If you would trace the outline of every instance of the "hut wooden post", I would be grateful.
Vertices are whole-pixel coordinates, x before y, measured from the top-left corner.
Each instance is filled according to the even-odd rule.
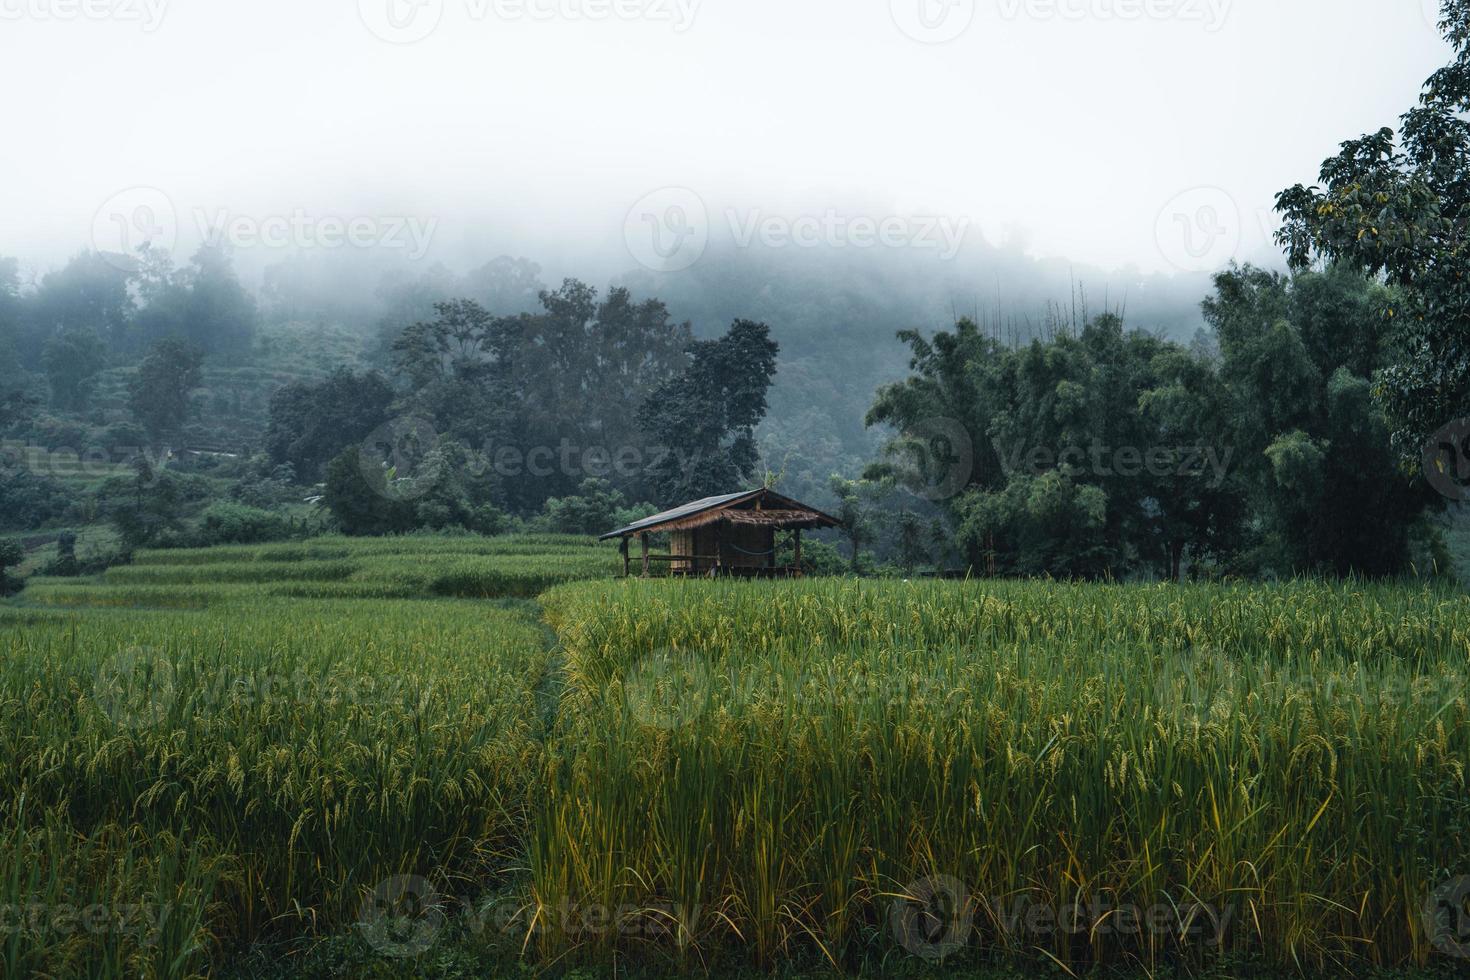
[[[642,576],[648,579],[650,572],[649,542],[647,533],[640,534],[642,565]]]
[[[626,536],[620,539],[619,551],[621,555],[623,568],[623,578],[629,577],[630,573],[630,555],[629,540]]]
[[[794,531],[794,575],[799,578],[802,574],[801,529],[797,527]]]

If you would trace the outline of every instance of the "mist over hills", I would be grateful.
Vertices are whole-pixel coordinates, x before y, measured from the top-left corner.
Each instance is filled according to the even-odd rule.
[[[604,281],[572,269],[547,270],[532,257],[484,260],[466,255],[452,269],[446,262],[414,263],[361,252],[299,253],[262,268],[259,289],[266,316],[281,322],[343,325],[368,337],[368,360],[383,365],[391,338],[411,323],[431,316],[434,301],[471,297],[499,316],[535,311],[539,289],[556,287],[562,275],[579,278],[603,292],[624,286],[639,300],[654,297],[665,302],[674,320],[691,323],[695,337],[716,337],[738,317],[767,323],[782,350],[761,438],[768,451],[800,459],[811,483],[834,471],[850,471],[875,448],[879,436],[864,429],[863,417],[877,387],[903,375],[909,351],[894,338],[898,330],[936,331],[968,317],[1007,341],[1022,343],[1108,310],[1122,315],[1128,327],[1187,342],[1203,325],[1199,305],[1212,288],[1208,274],[1146,274],[1136,269],[1108,270],[1027,255],[1018,245],[992,245],[976,235],[954,258],[915,248],[742,247],[731,241],[714,242],[691,267],[674,272],[655,272],[621,257],[627,270]],[[588,266],[607,268],[620,260],[603,256]]]

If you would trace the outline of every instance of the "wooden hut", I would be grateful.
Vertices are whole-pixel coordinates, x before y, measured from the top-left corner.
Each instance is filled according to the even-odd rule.
[[[631,572],[630,541],[636,537],[640,542],[642,575],[647,578],[655,564],[666,565],[670,575],[730,575],[751,577],[794,576],[801,574],[801,530],[839,526],[838,519],[765,488],[744,492],[704,498],[652,516],[602,536],[601,541],[619,537],[625,577]],[[791,565],[778,565],[778,532],[789,532],[793,553]],[[653,554],[650,550],[650,535],[667,532],[670,543],[669,554]]]

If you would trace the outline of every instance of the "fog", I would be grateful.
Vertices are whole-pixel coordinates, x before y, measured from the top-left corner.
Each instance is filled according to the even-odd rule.
[[[1047,290],[1081,276],[1117,299],[1148,274],[1179,275],[1192,285],[1232,259],[1276,263],[1271,208],[1278,189],[1315,176],[1317,164],[1346,136],[1393,123],[1446,53],[1426,0],[812,0],[267,0],[227,4],[197,0],[0,0],[0,80],[10,95],[0,178],[0,255],[16,255],[33,277],[87,246],[123,252],[149,238],[183,257],[210,235],[224,236],[247,283],[289,255],[350,254],[378,265],[467,268],[504,253],[537,261],[549,282],[570,274],[601,283],[628,274],[689,275],[708,251],[806,261],[817,251],[839,262],[920,261],[941,281],[971,281],[974,303],[1008,299],[996,255],[1048,260]]]

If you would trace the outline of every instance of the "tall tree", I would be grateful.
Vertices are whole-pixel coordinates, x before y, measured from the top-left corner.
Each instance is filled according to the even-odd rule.
[[[1217,293],[1204,304],[1205,315],[1219,337],[1221,377],[1230,409],[1237,464],[1263,532],[1259,563],[1278,572],[1393,574],[1407,567],[1410,531],[1430,499],[1422,482],[1399,473],[1389,437],[1389,422],[1371,397],[1369,376],[1382,365],[1390,324],[1372,312],[1386,301],[1386,289],[1347,267],[1290,277],[1246,266],[1217,275]]]
[[[142,362],[128,389],[128,404],[133,415],[156,443],[177,437],[190,416],[193,392],[201,386],[203,353],[196,344],[176,338],[170,338],[156,342]]]
[[[665,306],[657,300],[635,301],[626,290],[615,289],[600,303],[596,289],[569,278],[559,289],[539,293],[540,312],[497,317],[476,300],[463,299],[434,303],[435,317],[406,328],[392,346],[396,370],[412,389],[402,410],[430,419],[440,431],[499,460],[503,449],[511,454],[503,485],[507,505],[523,513],[537,512],[546,500],[573,495],[585,478],[607,478],[632,500],[647,494],[647,481],[604,464],[631,448],[643,453],[637,410],[649,393],[688,365],[689,324],[674,324]],[[558,460],[555,466],[529,462],[533,453]]]
[[[1470,282],[1465,277],[1470,213],[1470,55],[1470,0],[1443,0],[1440,28],[1453,47],[1454,61],[1434,73],[1425,84],[1418,105],[1403,114],[1399,133],[1388,127],[1342,144],[1341,151],[1321,165],[1320,186],[1297,185],[1279,194],[1278,208],[1285,220],[1278,237],[1294,267],[1306,269],[1316,258],[1351,264],[1400,287],[1397,293],[1380,297],[1378,316],[1395,324],[1394,358],[1378,372],[1373,392],[1387,411],[1394,445],[1404,463],[1417,463],[1427,438],[1470,408]]]
[[[613,288],[601,303],[594,288],[569,278],[557,290],[540,293],[541,313],[516,318],[516,345],[512,354],[522,410],[518,431],[535,444],[560,447],[563,440],[580,454],[594,449],[612,456],[629,447],[641,450],[638,411],[646,396],[689,364],[686,352],[693,338],[688,324],[675,324],[663,302],[653,299],[636,303],[627,289]],[[541,480],[540,496],[573,493],[584,477],[598,475],[575,472],[558,472]],[[622,489],[635,498],[643,488],[637,480],[621,479]]]
[[[149,344],[168,337],[178,337],[191,341],[206,353],[237,354],[249,349],[258,325],[259,315],[254,301],[234,273],[228,254],[222,246],[207,245],[200,248],[186,268],[173,270],[165,253],[149,253],[139,271],[139,290],[146,302],[135,318],[135,341],[140,344]]]
[[[276,391],[270,400],[269,421],[264,440],[266,451],[275,464],[291,464],[296,475],[304,481],[313,482],[323,477],[326,465],[349,446],[359,444],[390,418],[389,409],[395,398],[395,392],[385,377],[374,371],[358,373],[340,366],[322,382],[293,382]]]
[[[1228,451],[1216,413],[1189,393],[1212,376],[1212,368],[1194,353],[1146,333],[1126,330],[1119,316],[1103,314],[1074,329],[1022,346],[1005,345],[967,319],[929,339],[911,331],[900,334],[912,351],[910,377],[880,389],[866,421],[896,430],[880,461],[868,469],[869,478],[890,477],[943,509],[972,567],[990,574],[1041,574],[1089,578],[1149,571],[1162,576],[1179,577],[1186,552],[1194,560],[1229,549],[1241,515],[1237,497],[1221,474]]]
[[[129,275],[95,252],[86,251],[74,256],[63,268],[44,275],[39,287],[27,302],[28,340],[22,343],[22,356],[38,357],[45,341],[60,332],[75,331],[91,331],[103,339],[114,349],[120,349],[124,344],[134,308],[128,285]]]
[[[766,324],[737,319],[725,336],[716,340],[696,341],[690,346],[690,364],[684,371],[652,391],[637,415],[640,427],[653,442],[672,451],[658,472],[648,474],[652,490],[662,501],[683,500],[742,489],[758,474],[759,454],[753,431],[767,412],[767,394],[776,371],[779,349]]]
[[[67,411],[82,411],[87,408],[96,385],[97,376],[107,364],[107,346],[94,329],[82,327],[64,329],[48,341],[43,351],[42,362],[51,387],[53,407]]]
[[[412,388],[402,407],[405,413],[431,420],[440,431],[476,449],[491,446],[511,431],[518,400],[512,378],[514,328],[473,300],[454,300],[434,303],[435,319],[415,323],[404,331],[391,347],[397,372]]]

